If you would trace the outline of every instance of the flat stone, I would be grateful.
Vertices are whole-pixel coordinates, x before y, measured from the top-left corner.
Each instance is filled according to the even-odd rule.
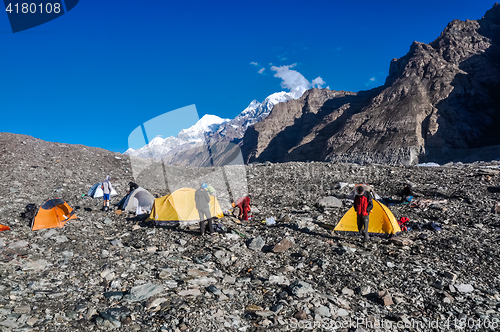
[[[331,314],[329,308],[325,306],[320,306],[316,308],[315,309],[315,313],[323,317],[331,317]]]
[[[14,310],[15,313],[26,314],[31,312],[31,307],[28,305],[19,305],[21,306],[17,306]]]
[[[328,196],[320,198],[316,204],[319,208],[339,208],[343,206],[343,204],[341,200],[333,196]]]
[[[199,277],[207,276],[211,273],[208,272],[194,269],[190,269],[187,274],[190,276]]]
[[[290,282],[288,278],[284,276],[280,276],[271,275],[269,278],[268,282],[271,284],[286,285],[286,286],[290,285]]]
[[[262,311],[263,309],[263,308],[257,305],[249,305],[244,309],[247,311],[251,312]]]
[[[358,289],[359,294],[363,296],[365,296],[371,293],[371,287],[367,285],[363,285],[365,286],[360,286]]]
[[[232,276],[228,275],[224,276],[224,277],[222,281],[224,283],[230,284],[234,284],[236,282],[236,278]]]
[[[169,300],[166,298],[161,297],[159,298],[150,298],[150,299],[146,301],[145,305],[146,309],[156,308],[157,307],[161,304]]]
[[[293,242],[285,238],[286,239],[283,239],[277,244],[273,247],[272,251],[275,253],[282,253],[286,251],[292,247],[293,243]]]
[[[300,310],[298,311],[294,314],[294,318],[295,318],[299,320],[306,320],[307,318],[307,314],[304,310]]]
[[[258,316],[263,317],[267,317],[275,315],[276,313],[270,310],[259,310],[254,313]]]
[[[163,291],[163,286],[161,285],[157,285],[150,283],[146,283],[146,284],[138,286],[133,287],[130,291],[130,295],[128,299],[131,302],[142,301]]]
[[[10,319],[5,320],[1,322],[0,321],[0,326],[5,326],[3,327],[11,328],[13,329],[18,327],[18,325],[15,319],[8,318]]]
[[[407,238],[401,237],[395,237],[390,239],[390,242],[398,246],[404,247],[402,246],[408,246],[414,243],[413,242],[413,241]]]
[[[116,318],[117,319],[122,319],[130,315],[131,313],[131,312],[127,307],[121,306],[123,307],[118,307],[110,308],[106,310],[106,313]]]
[[[106,292],[104,293],[104,297],[107,299],[117,300],[121,300],[123,296],[124,295],[122,291],[109,291],[111,292]]]
[[[249,242],[248,247],[250,249],[255,251],[259,251],[264,247],[265,243],[265,241],[260,236],[256,236],[258,237],[254,238]]]
[[[341,317],[345,317],[349,316],[349,312],[345,309],[341,309],[343,308],[339,309],[337,312],[337,315]]]
[[[458,292],[465,293],[473,292],[474,290],[473,286],[469,284],[458,284],[460,285],[455,285],[455,289],[456,288]]]
[[[343,292],[341,293],[348,296],[352,296],[354,295],[354,291],[348,288],[343,288],[341,292]]]
[[[112,329],[116,329],[121,327],[121,322],[111,315],[105,312],[100,312],[99,314],[101,318],[102,316],[103,321],[99,323],[98,323],[97,319],[96,322],[99,326],[100,325],[105,328]]]
[[[200,290],[197,288],[190,288],[192,289],[183,290],[179,291],[178,294],[180,296],[200,296],[201,294]]]
[[[305,282],[298,280],[294,281],[289,287],[290,292],[294,295],[300,298],[305,296],[310,293],[314,291],[311,285]]]
[[[382,301],[384,305],[385,306],[389,306],[394,304],[392,297],[388,291],[382,291],[378,293],[379,297]]]
[[[200,277],[198,278],[194,278],[187,281],[188,284],[195,286],[208,286],[208,285],[217,283],[217,281],[215,278],[209,277]]]

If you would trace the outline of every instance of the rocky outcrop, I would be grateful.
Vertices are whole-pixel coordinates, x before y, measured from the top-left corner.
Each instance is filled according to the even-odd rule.
[[[246,162],[262,161],[281,162],[294,160],[299,161],[337,161],[412,164],[425,161],[443,162],[462,158],[474,154],[482,158],[486,155],[490,160],[499,156],[500,132],[496,128],[500,121],[500,7],[497,3],[481,20],[452,21],[438,38],[430,44],[413,42],[407,55],[391,62],[389,74],[384,85],[369,91],[355,93],[313,89],[308,91],[299,99],[276,105],[268,117],[247,130],[243,142],[242,150]]]

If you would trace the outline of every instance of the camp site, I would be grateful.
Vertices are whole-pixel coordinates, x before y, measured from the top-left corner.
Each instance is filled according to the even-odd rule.
[[[324,332],[500,332],[500,5],[497,0],[451,1],[101,1],[60,0],[32,2],[4,2],[6,11],[1,15],[2,65],[0,83],[0,332]]]
[[[8,210],[3,210],[0,231],[3,279],[1,292],[6,301],[0,311],[0,315],[17,314],[16,325],[40,327],[48,320],[76,330],[90,324],[100,328],[141,331],[139,325],[164,326],[167,313],[179,320],[176,326],[194,327],[180,316],[188,314],[182,305],[197,309],[189,313],[214,326],[224,326],[225,322],[240,326],[272,324],[273,319],[305,321],[316,316],[342,322],[352,315],[365,315],[359,306],[365,305],[373,317],[385,318],[388,310],[400,312],[402,319],[411,319],[415,313],[430,317],[452,314],[457,305],[470,317],[496,317],[499,297],[496,286],[500,221],[497,205],[500,169],[495,165],[396,166],[319,163],[252,164],[245,167],[250,209],[246,220],[239,218],[238,197],[230,197],[222,177],[205,180],[202,171],[200,179],[215,187],[218,195],[209,197],[214,233],[202,238],[194,196],[200,185],[194,169],[172,166],[165,168],[170,173],[188,172],[186,179],[195,179],[183,187],[160,188],[132,177],[128,160],[116,154],[43,143],[55,155],[62,153],[72,156],[54,164],[49,160],[30,159],[17,172],[0,175],[9,184],[0,189],[2,198],[12,201]],[[355,189],[360,184],[373,194],[373,207],[369,219],[369,240],[366,244],[358,230],[354,208]],[[116,195],[111,196],[110,211],[102,212],[103,197],[93,198],[89,190],[109,173]],[[230,315],[222,318],[207,316],[209,304]],[[401,190],[410,183],[412,191],[412,201],[402,200]],[[32,219],[22,217],[29,202],[36,205]],[[78,166],[86,163],[102,164],[108,171]],[[66,175],[65,186],[57,181],[60,172]],[[224,167],[226,176],[236,174],[231,167]],[[48,164],[54,170],[47,174],[43,169]],[[12,316],[3,316],[2,321],[12,322]],[[130,190],[130,182],[138,185]],[[25,146],[20,139],[19,150]]]

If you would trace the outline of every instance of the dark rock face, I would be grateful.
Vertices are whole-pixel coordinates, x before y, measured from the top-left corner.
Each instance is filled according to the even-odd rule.
[[[391,62],[389,74],[384,85],[371,90],[356,93],[313,89],[308,91],[299,99],[276,105],[268,117],[247,130],[243,140],[242,151],[246,162],[322,161],[365,162],[410,164],[426,161],[444,162],[457,159],[469,161],[487,158],[500,153],[500,131],[496,130],[500,120],[500,5],[495,5],[481,20],[452,21],[438,38],[430,44],[413,42],[407,55]]]

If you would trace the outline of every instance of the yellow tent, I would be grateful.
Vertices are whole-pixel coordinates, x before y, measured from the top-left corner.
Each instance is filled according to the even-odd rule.
[[[187,221],[199,221],[199,216],[195,201],[195,194],[196,190],[191,188],[182,188],[173,192],[172,194],[155,199],[151,213],[148,220],[172,222]],[[223,218],[223,213],[217,200],[214,196],[210,196],[210,210],[212,217]]]
[[[384,205],[374,199],[373,202],[373,208],[370,214],[369,221],[369,225],[368,229],[369,233],[384,234],[395,234],[402,231],[391,211]],[[357,221],[357,215],[353,207],[351,207],[334,229],[334,231],[345,232],[358,232]]]

